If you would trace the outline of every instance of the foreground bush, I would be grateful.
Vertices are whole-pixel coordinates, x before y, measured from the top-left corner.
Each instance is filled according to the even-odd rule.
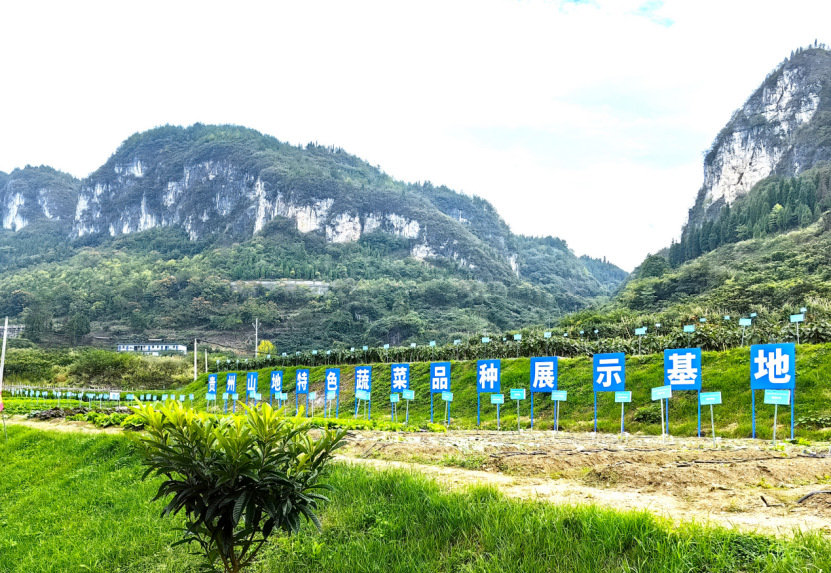
[[[136,438],[146,470],[144,478],[153,475],[165,477],[154,500],[173,495],[161,514],[165,516],[185,510],[186,523],[180,543],[198,543],[212,570],[219,561],[226,572],[238,572],[251,563],[274,530],[278,528],[288,534],[299,532],[303,516],[320,530],[320,524],[316,514],[319,502],[328,500],[316,490],[331,489],[319,481],[322,470],[334,451],[342,445],[346,431],[323,431],[317,440],[309,434],[310,423],[303,418],[285,418],[281,410],[275,410],[264,403],[260,409],[245,408],[243,416],[220,417],[186,408],[177,403],[170,402],[157,410],[153,404],[137,406],[135,415],[142,420],[147,433]]]

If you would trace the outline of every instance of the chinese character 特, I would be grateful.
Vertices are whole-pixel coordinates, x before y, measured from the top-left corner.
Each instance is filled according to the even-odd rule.
[[[298,372],[297,377],[297,383],[298,389],[303,391],[307,389],[308,380],[308,376],[307,372]]]

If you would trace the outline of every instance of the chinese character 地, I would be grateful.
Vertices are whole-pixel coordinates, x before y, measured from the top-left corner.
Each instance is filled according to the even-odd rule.
[[[407,367],[394,367],[392,370],[392,385],[393,389],[406,389],[407,383]]]
[[[368,369],[358,369],[355,374],[356,384],[356,390],[360,390],[369,391],[370,373]]]
[[[534,388],[554,388],[554,362],[535,362],[534,383]]]
[[[696,356],[692,353],[688,352],[682,354],[680,353],[668,355],[672,365],[667,371],[667,375],[671,383],[679,384],[694,384],[697,378],[698,373],[698,369],[693,367],[692,361]]]
[[[484,390],[488,381],[490,384],[490,389],[494,389],[495,384],[498,380],[498,370],[494,364],[481,364],[479,371],[479,383]]]
[[[437,366],[434,370],[434,375],[431,381],[431,388],[438,390],[448,390],[448,378],[446,374],[446,366]]]
[[[754,377],[757,379],[767,376],[769,383],[786,384],[791,380],[791,375],[788,373],[790,369],[790,357],[786,354],[782,354],[782,348],[776,348],[774,352],[765,353],[765,351],[760,349],[757,356],[754,360],[759,368]]]
[[[610,387],[612,383],[613,376],[615,384],[621,384],[621,379],[619,373],[623,368],[616,357],[611,359],[598,359],[599,364],[597,368],[599,375],[596,382],[605,387]]]

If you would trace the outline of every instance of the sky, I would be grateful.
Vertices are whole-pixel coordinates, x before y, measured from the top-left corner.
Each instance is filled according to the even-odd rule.
[[[831,2],[808,0],[777,2],[758,0],[444,0],[248,2],[151,2],[5,2],[0,9],[0,171],[44,163],[82,178],[100,166],[130,134],[160,125],[235,124],[247,126],[294,144],[313,142],[341,147],[405,182],[427,181],[490,200],[516,234],[562,237],[577,254],[605,257],[628,271],[678,236],[701,183],[703,153],[732,114],[790,51],[814,41],[830,43],[821,33],[831,19]]]

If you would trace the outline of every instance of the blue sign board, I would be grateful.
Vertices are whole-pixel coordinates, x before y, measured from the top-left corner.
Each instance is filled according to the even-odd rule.
[[[791,392],[788,390],[771,390],[767,389],[764,394],[764,403],[772,405],[790,405]]]
[[[448,391],[446,391],[441,393],[442,400],[448,402],[452,402],[453,400],[453,393]]]
[[[625,353],[607,353],[593,355],[593,388],[595,392],[616,391],[621,391],[625,390]]]
[[[371,376],[372,366],[361,366],[355,368],[355,387],[356,395],[358,391],[362,391],[371,392]]]
[[[686,333],[691,333],[695,332],[695,325],[686,325],[683,327],[683,331]]]
[[[391,390],[393,392],[399,392],[403,390],[409,389],[410,379],[410,365],[403,363],[391,364],[390,370]]]
[[[403,390],[402,395],[403,399],[408,400],[414,400],[414,391],[412,390]]]
[[[371,395],[369,392],[361,390],[362,391],[357,391],[355,394],[357,400],[360,400],[369,401],[371,397]]]
[[[739,321],[739,325],[743,327],[751,326],[752,324],[752,319],[748,318],[740,318]]]
[[[546,331],[545,333],[544,331],[544,338],[551,338],[551,333],[550,331]]]
[[[790,315],[790,322],[793,323],[804,322],[805,319],[804,314],[796,314],[794,315]]]
[[[563,391],[556,390],[558,391],[555,391],[551,392],[551,400],[554,401],[567,401],[567,391],[563,390]]]
[[[751,389],[794,389],[796,376],[795,345],[791,343],[782,343],[778,344],[772,344],[752,345],[750,354],[751,358]]]
[[[330,392],[334,392],[336,397],[339,393],[340,381],[340,369],[334,368],[330,369],[327,369],[325,373],[325,389],[327,393],[327,397]]]
[[[477,393],[499,393],[501,389],[501,361],[498,359],[490,359],[486,360],[477,360]]]
[[[400,398],[399,394],[395,393],[394,393],[390,395],[390,401],[391,403],[395,403],[399,402]]]
[[[658,400],[664,399],[668,399],[672,397],[672,386],[663,386],[661,387],[656,387],[651,389],[651,396],[653,401]]]
[[[525,390],[523,389],[510,389],[510,399],[513,400],[524,400],[525,398]]]
[[[451,362],[437,362],[430,364],[430,389],[431,393],[439,393],[451,390]]]
[[[296,371],[296,388],[295,390],[296,394],[309,394],[309,369],[300,369]]]
[[[503,404],[504,402],[504,396],[501,394],[491,394],[490,399],[491,404]]]
[[[701,390],[702,384],[702,355],[700,347],[690,349],[668,349],[664,351],[664,363],[665,385],[678,390]]]
[[[226,391],[230,393],[236,393],[236,373],[228,373],[226,379]]]
[[[641,328],[636,328],[635,331],[635,335],[642,336],[642,335],[646,335],[647,331],[647,327],[643,327]]]
[[[700,394],[700,399],[699,401],[700,405],[717,405],[722,404],[721,392],[704,392]]]
[[[246,379],[246,395],[253,395],[257,393],[258,379],[258,372],[248,372]]]
[[[327,401],[328,400],[335,400],[337,396],[337,394],[335,391],[331,391],[327,390],[325,396]]]
[[[522,337],[522,335],[520,334],[515,334],[513,337],[515,341],[521,341]]]
[[[208,379],[208,393],[215,393],[217,390],[217,384],[218,374],[209,374]]]
[[[270,389],[270,393],[277,394],[282,392],[282,385],[283,371],[272,371],[271,374]]]
[[[632,392],[630,391],[615,391],[615,403],[627,403],[631,402],[631,398]]]
[[[484,343],[489,343],[490,341],[489,337],[482,337],[481,342]]]
[[[558,385],[558,361],[557,357],[546,357],[542,358],[531,358],[530,368],[531,379],[530,392],[544,392],[548,393],[557,389]]]

